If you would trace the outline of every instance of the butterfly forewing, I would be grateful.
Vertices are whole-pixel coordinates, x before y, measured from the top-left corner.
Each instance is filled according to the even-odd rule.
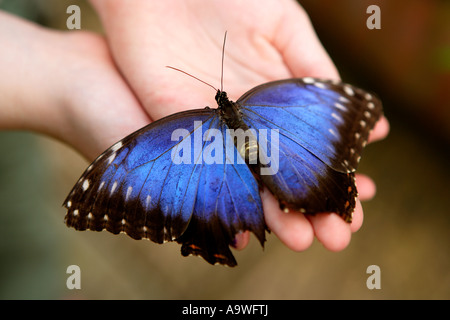
[[[362,150],[366,143],[371,129],[382,114],[381,102],[375,95],[348,84],[338,83],[328,80],[322,80],[310,78],[275,81],[258,86],[247,92],[236,102],[243,107],[244,116],[256,117],[268,127],[275,129],[280,129],[280,134],[295,141],[335,170],[343,172],[354,172],[357,167]]]
[[[243,119],[251,128],[268,130],[275,129],[279,131],[279,169],[276,174],[261,176],[263,181],[284,206],[309,214],[321,212],[336,212],[347,221],[351,221],[353,211],[355,207],[357,192],[354,180],[354,173],[360,159],[362,150],[367,141],[369,133],[381,114],[381,103],[374,95],[347,84],[338,83],[310,78],[277,81],[256,87],[245,94],[236,102],[242,106]]]

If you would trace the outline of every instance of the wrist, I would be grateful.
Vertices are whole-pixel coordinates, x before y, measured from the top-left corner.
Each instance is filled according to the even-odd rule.
[[[8,49],[0,51],[0,86],[1,90],[0,121],[0,129],[21,129],[43,131],[41,125],[44,119],[49,119],[48,112],[58,99],[57,94],[51,92],[57,92],[52,79],[53,73],[48,69],[52,64],[52,55],[47,43],[49,31],[39,26],[6,13],[0,12],[0,38],[3,47]]]

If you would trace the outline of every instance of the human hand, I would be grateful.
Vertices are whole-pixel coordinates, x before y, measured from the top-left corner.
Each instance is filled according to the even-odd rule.
[[[128,1],[111,1],[91,0],[101,17],[115,61],[143,106],[153,120],[184,110],[215,105],[214,94],[210,88],[187,77],[167,69],[166,65],[177,67],[219,87],[220,77],[222,35],[228,30],[228,40],[225,51],[224,88],[233,100],[254,86],[271,80],[307,76],[332,79],[339,79],[336,69],[317,38],[306,14],[295,2],[289,0],[266,2],[251,0],[243,2],[239,1],[143,1],[130,5]],[[284,244],[293,250],[299,251],[307,249],[315,237],[329,250],[340,251],[348,245],[352,233],[360,228],[363,218],[362,206],[358,200],[352,224],[348,224],[335,214],[318,214],[314,216],[305,216],[297,212],[286,213],[281,211],[275,198],[267,191],[262,193],[266,222],[271,231],[277,235]],[[368,177],[357,175],[357,183],[361,200],[374,196],[375,186]],[[375,128],[370,140],[380,139],[388,133],[388,122],[383,118]],[[236,248],[245,248],[250,235],[246,232],[237,236]]]
[[[73,146],[91,161],[104,149],[126,135],[147,124],[150,120],[114,65],[105,39],[93,33],[85,32],[62,32],[44,28],[12,15],[0,11],[0,41],[6,50],[0,50],[0,129],[30,130],[46,134],[68,143]]]

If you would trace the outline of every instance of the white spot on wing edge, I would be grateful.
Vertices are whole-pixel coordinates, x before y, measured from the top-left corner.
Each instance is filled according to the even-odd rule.
[[[343,88],[343,89],[347,95],[348,94],[350,96],[354,96],[354,94],[355,94],[353,89],[348,85],[344,85]]]
[[[343,119],[337,114],[333,112],[332,114],[331,112],[331,116],[335,119],[341,123],[343,123]]]
[[[343,96],[340,96],[339,99],[339,101],[346,103],[348,103],[350,100]]]
[[[113,152],[115,152],[122,147],[123,143],[122,145],[122,141],[120,141],[118,142],[111,147],[110,150]]]
[[[338,109],[342,110],[343,111],[348,111],[348,109],[346,107],[339,103],[335,103],[334,106]]]
[[[305,77],[304,79],[303,77],[303,82],[308,84],[312,84],[315,83],[315,79],[310,77]]]
[[[148,210],[151,199],[151,197],[149,194],[146,198],[146,210]]]
[[[132,186],[129,186],[127,190],[126,196],[125,200],[127,201],[130,196],[132,192],[133,188]]]
[[[315,86],[322,89],[326,89],[327,87],[324,83],[320,82],[315,82],[314,85]]]
[[[108,158],[108,165],[112,163],[114,160],[116,156],[116,154],[114,151]]]
[[[110,194],[113,194],[118,184],[117,181],[114,181],[114,182],[111,188]]]
[[[334,130],[330,128],[329,130],[328,128],[328,132],[332,134],[334,137],[339,138],[335,131]]]
[[[82,187],[83,191],[86,191],[89,187],[90,184],[88,179],[87,179],[83,181]]]

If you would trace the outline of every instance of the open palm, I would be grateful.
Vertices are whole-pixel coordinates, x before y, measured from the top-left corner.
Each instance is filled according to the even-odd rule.
[[[289,0],[275,1],[236,1],[144,1],[131,5],[126,1],[105,2],[91,0],[101,17],[115,62],[150,118],[155,120],[176,112],[208,106],[215,107],[214,94],[211,88],[182,74],[166,68],[167,65],[179,68],[219,88],[221,81],[221,54],[223,35],[228,30],[228,40],[226,44],[223,81],[225,90],[233,101],[254,86],[271,80],[307,76],[335,79],[339,77],[335,67],[318,40],[306,14],[297,3]],[[266,190],[262,195],[266,224],[289,248],[299,251],[310,247],[315,235],[326,248],[336,251],[345,248],[350,241],[351,233],[359,229],[362,223],[362,208],[358,201],[352,224],[348,224],[335,214],[324,213],[306,217],[298,212],[283,213],[273,196]],[[374,193],[374,185],[368,177],[358,176],[357,181],[361,198],[370,198]],[[387,134],[388,126],[384,118],[373,131],[372,140],[380,138]],[[236,247],[244,248],[250,238],[247,232],[238,236]]]

